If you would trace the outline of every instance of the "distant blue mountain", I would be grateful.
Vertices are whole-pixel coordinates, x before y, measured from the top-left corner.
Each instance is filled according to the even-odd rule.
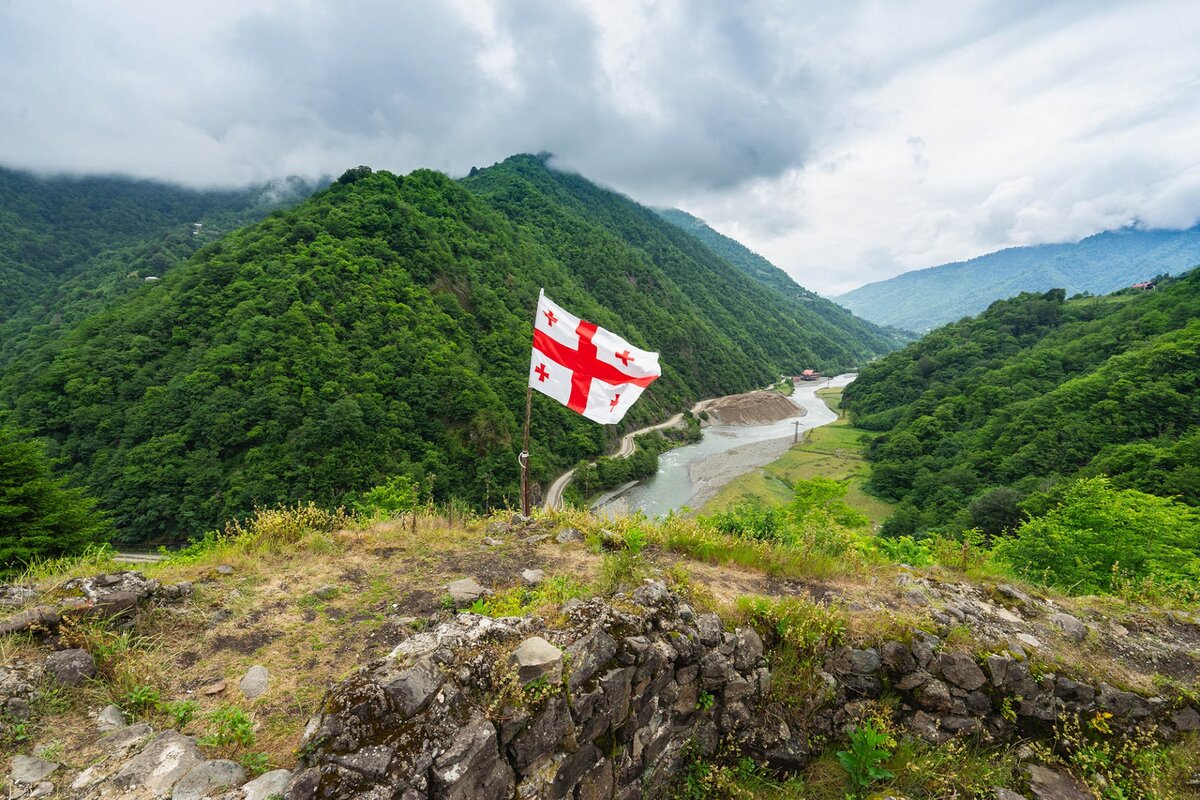
[[[968,260],[907,272],[890,279],[871,283],[832,299],[860,316],[875,323],[920,332],[981,312],[995,300],[1010,297],[1022,292],[1066,288],[1068,295],[1084,292],[1105,294],[1163,273],[1180,274],[1200,264],[1200,225],[1186,230],[1150,230],[1124,229],[1096,234],[1076,243],[1009,248]]]

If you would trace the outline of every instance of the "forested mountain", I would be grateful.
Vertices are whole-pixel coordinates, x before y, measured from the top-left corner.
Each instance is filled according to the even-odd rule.
[[[791,374],[814,364],[825,370],[847,369],[896,346],[889,336],[847,314],[844,321],[829,322],[786,291],[747,276],[694,237],[669,224],[650,209],[576,175],[547,168],[545,156],[520,155],[483,170],[475,170],[463,184],[501,212],[562,262],[585,288],[667,352],[679,352],[685,359],[674,359],[678,369],[688,368],[687,381],[705,397],[723,392],[729,375],[743,374],[745,386],[765,385],[782,372]],[[691,359],[691,352],[701,340],[711,349],[710,359]]]
[[[1200,505],[1200,274],[1194,271],[1155,290],[1065,301],[1063,289],[996,302],[978,317],[942,327],[913,344],[868,366],[845,392],[844,403],[860,427],[887,432],[871,445],[872,485],[881,495],[906,503],[897,516],[909,527],[968,526],[1005,505],[1011,514],[1019,502],[1032,511],[1046,508],[1057,485],[1074,476],[1111,475],[1113,484]]]
[[[1163,273],[1177,275],[1200,264],[1200,225],[1183,231],[1126,229],[1100,233],[1075,243],[1009,248],[968,260],[907,272],[888,280],[871,283],[833,299],[851,311],[875,323],[921,332],[981,311],[994,301],[1024,292],[1043,292],[1053,288],[1064,288],[1069,296],[1079,293],[1107,294]]]
[[[161,277],[204,245],[234,228],[265,217],[273,209],[292,204],[312,192],[314,187],[298,179],[238,190],[200,191],[163,183],[119,177],[46,177],[0,168],[0,321],[0,366],[19,351],[53,335],[57,329],[83,318],[126,293],[142,288],[147,277]]]
[[[359,167],[297,206],[206,245],[187,264],[11,360],[0,378],[0,400],[23,426],[46,438],[73,481],[94,491],[126,540],[193,535],[260,505],[304,499],[333,506],[399,473],[420,481],[438,498],[459,497],[481,506],[516,500],[518,442],[535,302],[539,287],[573,311],[663,354],[664,373],[627,417],[628,427],[664,416],[704,396],[746,390],[800,367],[842,369],[877,352],[867,343],[812,333],[799,323],[808,310],[746,277],[692,238],[636,204],[576,177],[550,172],[539,159],[518,156],[460,183],[424,169],[403,177]],[[535,401],[532,469],[538,479],[601,452],[614,434],[539,396]]]
[[[849,335],[880,350],[887,350],[911,340],[912,335],[900,330],[885,330],[867,320],[857,317],[846,309],[801,286],[785,272],[760,255],[739,242],[714,230],[701,219],[678,209],[654,209],[660,217],[694,236],[720,257],[754,279],[807,306],[818,317],[843,336]]]

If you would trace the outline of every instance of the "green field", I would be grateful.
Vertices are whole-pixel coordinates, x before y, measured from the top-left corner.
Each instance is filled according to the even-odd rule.
[[[893,505],[862,491],[870,468],[862,456],[864,438],[872,435],[854,428],[843,418],[831,424],[808,431],[806,439],[772,463],[736,478],[724,487],[702,510],[707,513],[725,510],[742,501],[757,500],[769,503],[786,503],[792,499],[791,487],[795,481],[819,476],[842,480],[850,479],[846,502],[866,515],[877,526],[890,515]],[[817,394],[835,411],[840,410],[841,388],[819,390]]]

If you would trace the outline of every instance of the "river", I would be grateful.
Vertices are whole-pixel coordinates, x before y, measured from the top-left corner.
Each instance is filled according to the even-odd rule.
[[[603,497],[593,509],[606,514],[625,514],[640,511],[651,517],[659,517],[687,506],[696,510],[715,495],[719,489],[734,478],[777,459],[792,445],[797,420],[802,431],[828,424],[838,417],[815,393],[817,389],[844,386],[854,380],[855,374],[844,374],[830,379],[797,385],[791,399],[806,411],[805,415],[767,424],[746,426],[716,425],[706,428],[701,442],[671,450],[660,456],[658,472],[649,479],[632,485],[616,494]]]

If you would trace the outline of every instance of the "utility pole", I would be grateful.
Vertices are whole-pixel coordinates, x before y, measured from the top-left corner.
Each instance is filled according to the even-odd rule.
[[[793,444],[797,444],[799,441],[799,436],[800,420],[796,420],[794,423],[795,427],[794,437],[793,440]]]

